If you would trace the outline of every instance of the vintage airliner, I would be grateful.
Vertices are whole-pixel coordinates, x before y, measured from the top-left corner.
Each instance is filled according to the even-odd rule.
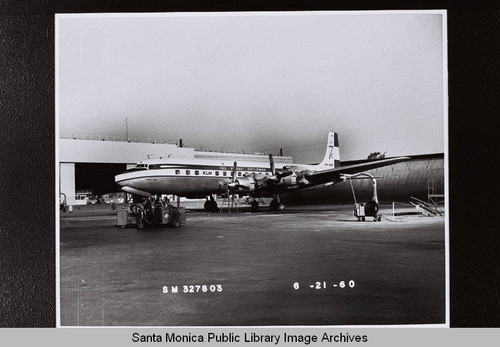
[[[164,194],[173,194],[181,197],[194,198],[206,198],[205,209],[209,211],[217,211],[217,204],[213,197],[214,194],[232,196],[236,194],[248,196],[252,198],[251,206],[253,211],[259,211],[259,197],[274,197],[270,204],[270,209],[276,211],[284,210],[285,205],[280,200],[280,194],[287,191],[306,188],[326,183],[333,184],[344,181],[347,175],[351,175],[371,169],[396,163],[409,159],[408,157],[398,157],[345,166],[339,166],[340,160],[338,135],[334,132],[329,132],[327,146],[323,160],[317,164],[296,164],[286,165],[281,168],[275,168],[273,157],[269,154],[269,166],[263,166],[262,163],[215,160],[169,158],[161,158],[147,159],[140,162],[133,168],[115,176],[115,181],[125,192],[145,197]]]

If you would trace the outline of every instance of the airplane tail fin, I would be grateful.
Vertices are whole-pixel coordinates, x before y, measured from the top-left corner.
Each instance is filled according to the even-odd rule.
[[[328,140],[325,155],[322,162],[318,165],[332,168],[340,166],[340,156],[338,136],[337,132],[328,132]]]

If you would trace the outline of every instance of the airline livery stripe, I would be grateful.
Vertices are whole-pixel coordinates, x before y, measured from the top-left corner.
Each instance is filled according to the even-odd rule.
[[[202,166],[194,164],[193,165],[185,164],[149,164],[149,170],[164,169],[184,169],[207,170],[219,170],[232,171],[234,166],[224,165],[217,166],[213,165],[204,165]],[[261,172],[266,171],[270,171],[270,168],[262,167],[247,167],[237,166],[237,171],[257,171]]]
[[[229,180],[232,178],[229,176],[215,176],[193,175],[176,175],[166,174],[164,175],[144,176],[130,177],[119,180],[114,183],[116,183],[133,180],[140,179],[164,178],[201,178],[216,179],[224,181],[225,180]],[[243,177],[241,176],[236,179]]]

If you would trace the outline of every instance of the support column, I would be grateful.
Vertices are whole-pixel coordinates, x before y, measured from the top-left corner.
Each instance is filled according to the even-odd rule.
[[[66,196],[66,201],[67,205],[74,205],[75,201],[76,190],[75,179],[75,163],[60,163],[60,172],[59,170],[60,178],[60,184],[59,189],[60,193],[64,193]]]

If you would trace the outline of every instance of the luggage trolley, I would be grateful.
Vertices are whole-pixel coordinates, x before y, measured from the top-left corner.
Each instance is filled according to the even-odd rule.
[[[186,211],[184,207],[175,207],[169,204],[165,206],[158,204],[152,205],[150,201],[146,199],[146,203],[132,203],[127,210],[119,210],[117,215],[118,217],[117,226],[125,226],[129,224],[134,224],[137,229],[141,230],[148,226],[158,226],[163,225],[176,228],[186,223]]]

